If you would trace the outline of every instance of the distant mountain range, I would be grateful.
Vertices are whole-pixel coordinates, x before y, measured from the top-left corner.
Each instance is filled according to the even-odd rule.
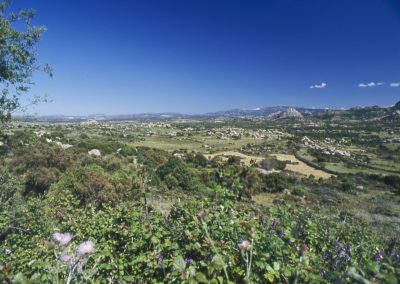
[[[25,118],[27,117],[19,117],[19,119],[27,120],[44,121],[64,122],[73,121],[85,121],[91,119],[100,121],[125,120],[145,120],[176,119],[180,118],[184,119],[219,118],[263,118],[269,120],[292,119],[302,119],[305,117],[315,116],[343,118],[348,118],[366,120],[383,120],[385,121],[400,120],[400,101],[393,106],[387,108],[378,106],[364,107],[356,107],[348,109],[322,109],[298,107],[282,106],[265,107],[254,109],[235,109],[223,111],[192,115],[179,113],[153,113],[131,114],[114,115],[96,114],[81,116],[51,115],[40,116]]]

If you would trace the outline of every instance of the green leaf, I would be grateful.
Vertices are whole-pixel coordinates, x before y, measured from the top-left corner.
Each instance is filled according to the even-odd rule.
[[[285,275],[283,276],[290,277],[291,275],[291,271],[289,269],[285,269],[283,273]]]
[[[205,275],[203,273],[199,272],[197,272],[195,276],[196,280],[201,283],[207,283],[207,279]]]
[[[20,272],[19,274],[18,272],[17,276],[16,274],[13,280],[13,283],[20,284],[28,284],[28,281],[26,277]]]
[[[264,275],[265,279],[269,281],[269,282],[273,282],[275,278],[275,275],[272,273],[267,273],[265,274]]]
[[[178,256],[174,261],[173,265],[176,270],[181,271],[185,269],[186,267],[186,263],[183,258],[182,256]]]
[[[212,260],[212,264],[211,262],[213,268],[221,270],[222,269],[225,267],[225,264],[223,260],[219,255],[215,255]]]

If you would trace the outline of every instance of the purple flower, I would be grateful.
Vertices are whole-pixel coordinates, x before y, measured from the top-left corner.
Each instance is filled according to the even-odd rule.
[[[328,262],[330,258],[330,255],[328,253],[324,253],[322,257],[325,262]]]
[[[71,240],[72,240],[73,236],[72,234],[67,232],[68,233],[59,233],[57,232],[53,234],[53,240],[61,246],[67,246]]]
[[[190,266],[193,262],[193,259],[189,258],[186,258],[185,260],[186,264]]]
[[[308,251],[308,247],[307,244],[303,244],[302,246],[302,250],[303,252],[307,252]]]
[[[320,273],[321,276],[325,276],[326,275],[326,271],[325,270],[321,270]]]
[[[352,246],[348,244],[347,243],[344,247],[344,250],[347,252],[351,252],[352,250]]]
[[[344,262],[348,262],[350,260],[350,256],[348,254],[344,254],[341,256],[344,261]]]
[[[63,255],[59,258],[64,262],[69,262],[71,258],[69,255]]]
[[[81,243],[78,248],[77,251],[77,256],[80,257],[94,253],[96,250],[96,246],[93,242],[89,241],[84,241],[86,242]]]
[[[285,237],[285,233],[284,229],[282,229],[278,232],[278,236],[281,238]]]
[[[384,254],[383,249],[382,251],[376,252],[372,257],[373,260],[377,262],[383,259]]]

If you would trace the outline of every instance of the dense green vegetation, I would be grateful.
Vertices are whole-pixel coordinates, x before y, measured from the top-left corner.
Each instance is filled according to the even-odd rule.
[[[207,159],[201,152],[184,150],[167,151],[148,147],[136,147],[121,140],[110,140],[107,136],[80,135],[78,128],[74,130],[50,126],[45,134],[22,127],[10,128],[3,136],[1,149],[0,202],[0,281],[20,283],[143,283],[152,282],[223,283],[397,283],[400,262],[397,221],[399,217],[399,175],[344,174],[328,179],[316,179],[300,175],[285,169],[287,163],[266,155],[256,163],[247,166],[237,157]],[[269,142],[269,146],[248,144],[244,149],[262,152],[276,142]],[[66,149],[47,139],[72,144]],[[101,156],[87,154],[93,148],[100,149]],[[284,143],[285,147],[297,147],[291,143]],[[273,171],[265,174],[257,168]]]

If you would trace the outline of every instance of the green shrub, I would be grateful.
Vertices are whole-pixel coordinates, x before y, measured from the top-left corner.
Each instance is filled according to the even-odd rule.
[[[343,191],[348,192],[354,191],[356,188],[356,186],[354,182],[349,179],[345,179],[343,180],[342,181],[340,189]]]
[[[383,182],[388,185],[389,185],[394,188],[397,194],[400,194],[400,176],[394,175],[388,175],[384,177],[383,178]]]
[[[91,140],[85,140],[78,142],[74,147],[80,151],[85,152],[89,151],[93,149],[98,149],[103,154],[107,154],[116,153],[118,149],[124,147],[124,144],[114,141]]]
[[[15,177],[11,175],[11,173],[6,169],[2,167],[0,169],[0,204],[4,205],[8,204],[12,204],[13,200],[16,195],[21,195],[23,192],[23,182]]]
[[[286,166],[287,161],[282,161],[272,158],[268,158],[270,159],[265,159],[260,162],[260,167],[264,169],[269,171],[272,170],[284,170]]]
[[[194,190],[199,182],[196,177],[198,173],[194,169],[190,169],[184,161],[179,158],[175,157],[171,157],[168,161],[157,169],[157,174],[162,180],[166,181],[168,187],[171,188],[177,186],[184,190]]]
[[[48,168],[41,166],[40,166],[36,168],[33,168],[27,172],[26,177],[26,193],[30,193],[33,192],[37,193],[41,193],[47,190],[53,183],[57,181],[57,178],[59,174],[58,170],[54,168]]]
[[[137,194],[137,189],[141,186],[137,178],[122,171],[112,174],[106,173],[104,169],[97,165],[81,166],[75,170],[70,171],[61,176],[58,182],[52,186],[50,190],[55,194],[61,192],[65,189],[72,193],[80,201],[81,205],[93,204],[97,206],[108,204],[114,205],[121,201],[134,199]]]

